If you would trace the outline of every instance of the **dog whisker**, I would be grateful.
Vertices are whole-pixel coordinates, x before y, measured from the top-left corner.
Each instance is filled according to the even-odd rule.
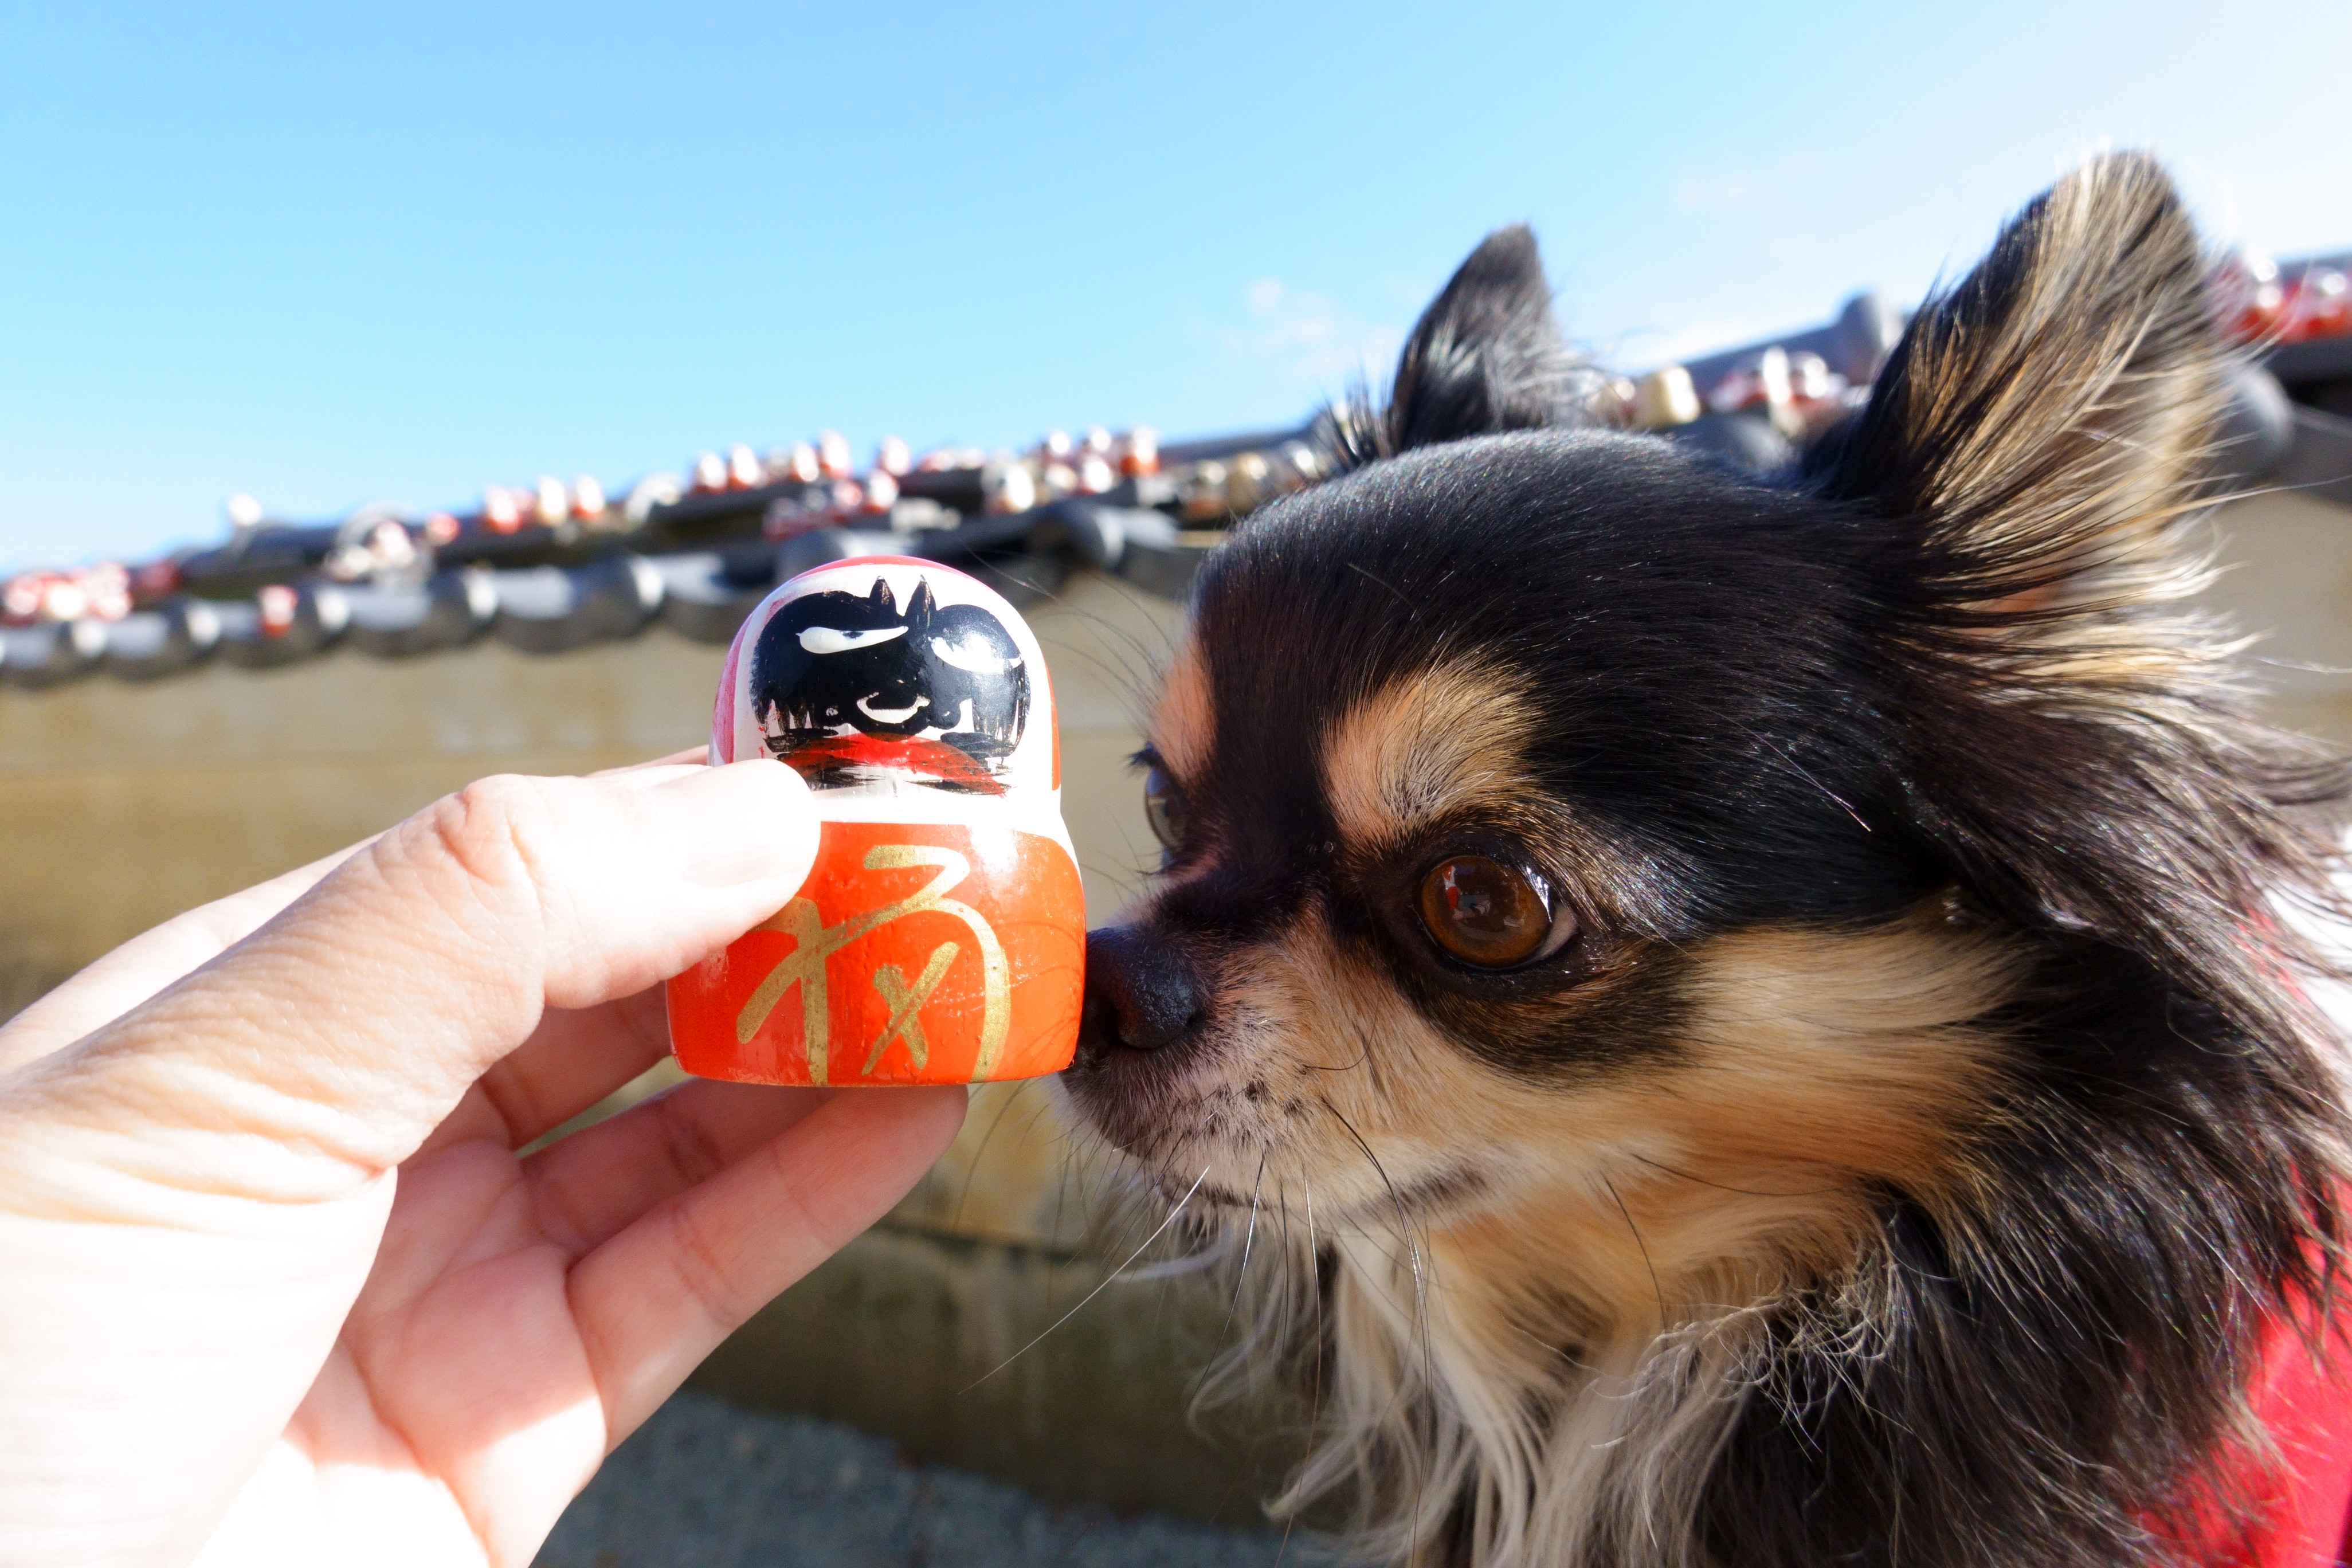
[[[990,1145],[1006,1116],[1035,1080],[1024,1080],[1005,1095],[972,1157],[950,1222],[950,1231],[955,1230],[959,1225],[974,1181]]]
[[[1406,1206],[1379,1157],[1350,1121],[1329,1100],[1318,1096],[1323,1109],[1338,1121],[1373,1168],[1389,1194],[1399,1228],[1399,1238],[1407,1248],[1413,1286],[1416,1332],[1423,1359],[1422,1390],[1436,1387],[1429,1328],[1427,1291],[1422,1255]],[[1424,1471],[1416,1489],[1413,1511],[1407,1539],[1418,1546],[1421,1540],[1421,1521],[1429,1479]],[[1383,1424],[1407,1394],[1402,1379],[1391,1397],[1390,1411],[1381,1416]]]
[[[1414,602],[1395,587],[1360,564],[1350,561],[1350,568],[1386,591],[1404,606],[1409,617],[1418,620],[1419,616],[1419,608]]]
[[[1365,1065],[1370,1056],[1369,1039],[1360,1039],[1360,1052],[1356,1060],[1339,1067],[1334,1067],[1323,1064],[1301,1061],[1296,1065],[1303,1070],[1337,1073],[1349,1072]]]
[[[1206,1180],[1209,1167],[1204,1167],[1199,1177],[1161,1223],[1125,1260],[1075,1305],[1041,1332],[982,1377],[960,1391],[960,1394],[967,1394],[1007,1368],[1066,1323],[1112,1283],[1162,1234],[1175,1222],[1202,1182]]]
[[[1234,1284],[1226,1319],[1221,1328],[1218,1339],[1221,1345],[1230,1333],[1244,1285],[1257,1224],[1260,1196],[1262,1193],[1267,1161],[1271,1153],[1270,1141],[1263,1148],[1253,1186],[1247,1225],[1240,1264],[1236,1269]]]
[[[1771,1198],[1796,1198],[1834,1194],[1843,1190],[1837,1187],[1823,1187],[1783,1193],[1777,1193],[1744,1188],[1707,1180],[1648,1157],[1628,1152],[1627,1157],[1682,1180],[1740,1195]]]
[[[1656,1298],[1657,1321],[1662,1332],[1673,1323],[1667,1312],[1663,1288],[1648,1248],[1628,1209],[1611,1179],[1603,1173],[1600,1179],[1627,1226],[1645,1266]]]
[[[1320,1423],[1325,1362],[1329,1353],[1324,1320],[1324,1299],[1326,1292],[1320,1279],[1319,1248],[1316,1240],[1311,1183],[1301,1177],[1308,1245],[1307,1255],[1315,1268],[1313,1296],[1316,1313],[1314,1370],[1307,1441],[1309,1453],[1313,1453],[1316,1434]],[[1280,1568],[1296,1526],[1297,1510],[1287,1510],[1284,1531],[1278,1548],[1274,1568]]]

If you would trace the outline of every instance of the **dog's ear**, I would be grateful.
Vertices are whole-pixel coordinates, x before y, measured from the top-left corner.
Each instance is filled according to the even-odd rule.
[[[1350,467],[1415,447],[1489,433],[1575,422],[1580,404],[1580,381],[1591,374],[1561,340],[1551,312],[1551,296],[1534,236],[1526,226],[1511,226],[1490,234],[1466,259],[1417,321],[1402,353],[1386,405],[1375,414],[1362,393],[1328,413],[1339,466]]]
[[[2221,430],[2231,353],[2222,345],[2196,232],[2164,172],[2146,156],[2101,157],[2064,178],[2011,223],[1976,271],[1915,317],[1862,413],[1811,456],[1803,471],[1821,494],[1849,503],[1856,563],[1871,574],[1860,607],[1876,626],[1915,826],[1948,858],[1973,900],[2024,926],[2054,927],[2128,951],[2246,1026],[2286,1031],[2277,976],[2309,955],[2263,915],[2284,889],[2333,911],[2332,846],[2285,807],[2345,798],[2346,764],[2262,725],[2240,681],[2239,642],[2222,624],[2180,603],[2210,581],[2210,535],[2190,522],[2215,498],[2211,450]]]
[[[2210,452],[2226,401],[2226,370],[2196,232],[2168,177],[2151,158],[2134,154],[2100,157],[2063,179],[2007,226],[1990,254],[1959,286],[1925,304],[1889,360],[1864,410],[1810,454],[1804,471],[1822,493],[1890,513],[1916,548],[1913,569],[1928,613],[1959,629],[2029,641],[2052,651],[2112,637],[2097,625],[2194,592],[2203,581],[2201,554],[2182,549],[2182,521],[2209,499]]]

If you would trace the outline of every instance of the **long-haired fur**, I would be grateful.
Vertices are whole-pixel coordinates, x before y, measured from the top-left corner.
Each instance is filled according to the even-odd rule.
[[[1675,1207],[1620,1184],[1643,1155],[1584,1151],[1612,1129],[1562,1121],[1561,1175],[1539,1210],[1437,1175],[1316,1222],[1313,1187],[1273,1131],[1217,1223],[1251,1236],[1245,1367],[1286,1370],[1312,1394],[1315,1446],[1278,1510],[1343,1499],[1369,1551],[1409,1563],[1687,1568],[2192,1563],[2256,1516],[2223,1478],[2266,1457],[2246,1398],[2276,1325],[2294,1353],[2332,1355],[2347,1158],[2336,1042],[2295,978],[2334,973],[2286,906],[2343,919],[2330,816],[2352,787],[2343,764],[2255,719],[2229,630],[2185,605],[2210,571],[2200,530],[2225,375],[2195,233],[2160,168],[2116,155],[2073,173],[2016,218],[1972,276],[1922,307],[1865,405],[1782,479],[1673,479],[1698,510],[1738,498],[1761,555],[1721,555],[1727,574],[1802,560],[1835,619],[1840,713],[1790,686],[1743,763],[1822,815],[1808,832],[1866,868],[1835,889],[1789,889],[1782,861],[1711,869],[1726,835],[1686,813],[1654,831],[1685,915],[1653,920],[1577,989],[1468,1004],[1408,978],[1384,1025],[1361,984],[1267,979],[1311,944],[1339,975],[1386,938],[1351,916],[1344,844],[1301,853],[1301,893],[1242,921],[1233,872],[1180,849],[1170,890],[1098,962],[1110,986],[1149,939],[1202,978],[1202,1029],[1242,1030],[1282,995],[1302,996],[1290,1032],[1363,1042],[1371,1080],[1339,1090],[1344,1060],[1309,1061],[1287,1115],[1380,1168],[1487,1125],[1460,1104],[1415,1101],[1389,1072],[1436,1054],[1523,1122],[1548,1105],[1625,1106],[1675,1069],[1770,1062],[1782,1037],[1870,1072],[1895,1059],[1944,1064],[1951,1091],[1916,1161],[1784,1163],[1770,1191],[1658,1165]],[[1266,512],[1202,576],[1198,625],[1253,628],[1276,594],[1298,623],[1243,631],[1232,669],[1277,665],[1289,637],[1349,651],[1356,708],[1465,654],[1510,661],[1568,686],[1572,667],[1507,586],[1456,591],[1433,563],[1478,542],[1415,536],[1412,518],[1568,473],[1672,474],[1651,437],[1506,436],[1573,422],[1580,370],[1556,340],[1531,238],[1508,229],[1475,255],[1416,328],[1385,409],[1333,415],[1343,479]],[[1200,1099],[1210,1131],[1154,1124],[1156,1095],[1225,1047],[1124,1054],[1100,1012],[1070,1087],[1081,1116],[1184,1184],[1198,1141],[1255,1116],[1231,1078]],[[1490,1037],[1496,1016],[1539,1021],[1573,1003],[1589,1060]],[[1226,672],[1193,700],[1230,746],[1271,688]],[[1195,809],[1240,844],[1250,788],[1276,789],[1276,763]],[[1659,743],[1717,721],[1654,695]],[[1528,752],[1524,800],[1582,778]],[[1616,733],[1596,699],[1570,711],[1588,749]],[[1280,820],[1345,838],[1297,788]],[[1661,522],[1656,562],[1686,546]],[[1245,1062],[1251,1102],[1272,1075]]]

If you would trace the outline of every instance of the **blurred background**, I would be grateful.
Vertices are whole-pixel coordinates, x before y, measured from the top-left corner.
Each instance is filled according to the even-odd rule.
[[[2317,5],[2231,16],[2207,4],[1926,5],[437,5],[7,6],[0,81],[0,563],[56,564],[210,537],[232,491],[301,518],[374,500],[450,506],[499,477],[668,469],[700,447],[844,430],[861,452],[882,436],[992,447],[1096,422],[1194,433],[1288,422],[1365,363],[1381,367],[1423,302],[1484,231],[1517,219],[1538,227],[1569,330],[1631,369],[1807,323],[1862,287],[1905,303],[1981,249],[2000,220],[2076,155],[2101,143],[2151,146],[2171,162],[2216,240],[2291,257],[2352,245],[2339,106],[2352,16]]]
[[[1155,857],[1124,757],[1193,566],[1238,516],[1318,475],[1313,412],[1358,378],[1379,382],[1417,311],[1484,232],[1528,220],[1542,240],[1565,327],[1608,372],[1591,413],[1768,467],[1861,395],[1906,314],[2064,165],[2103,146],[2148,147],[2174,169],[2216,248],[2216,300],[2251,356],[2235,410],[2219,605],[2261,633],[2269,700],[2284,722],[2352,742],[2352,192],[2341,106],[2352,10],[2042,4],[1948,6],[0,6],[0,1016],[146,924],[348,842],[481,773],[591,769],[700,742],[727,636],[780,574],[880,546],[984,572],[1032,614],[1062,697],[1070,816],[1097,924],[1113,916]],[[1184,1274],[1120,1278],[1000,1373],[979,1382],[1107,1279],[1159,1215],[1118,1205],[1115,1180],[1070,1159],[1040,1086],[987,1090],[955,1152],[892,1219],[739,1334],[565,1522],[547,1562],[607,1563],[1273,1561],[1255,1502],[1295,1454],[1304,1413],[1259,1405],[1188,1421],[1189,1387],[1222,1334],[1223,1304]]]

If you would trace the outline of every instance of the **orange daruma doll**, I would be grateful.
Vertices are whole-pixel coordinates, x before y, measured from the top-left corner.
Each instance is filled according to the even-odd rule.
[[[779,1084],[889,1085],[1024,1078],[1062,1069],[1073,1055],[1081,1003],[1085,931],[1080,880],[1059,808],[1059,749],[1052,694],[1037,638],[1006,600],[967,574],[918,559],[866,556],[806,572],[771,593],[737,632],[713,713],[713,762],[773,757],[798,769],[813,788],[823,833],[815,864],[797,896],[772,918],[668,984],[673,1048],[685,1069],[704,1077]]]

